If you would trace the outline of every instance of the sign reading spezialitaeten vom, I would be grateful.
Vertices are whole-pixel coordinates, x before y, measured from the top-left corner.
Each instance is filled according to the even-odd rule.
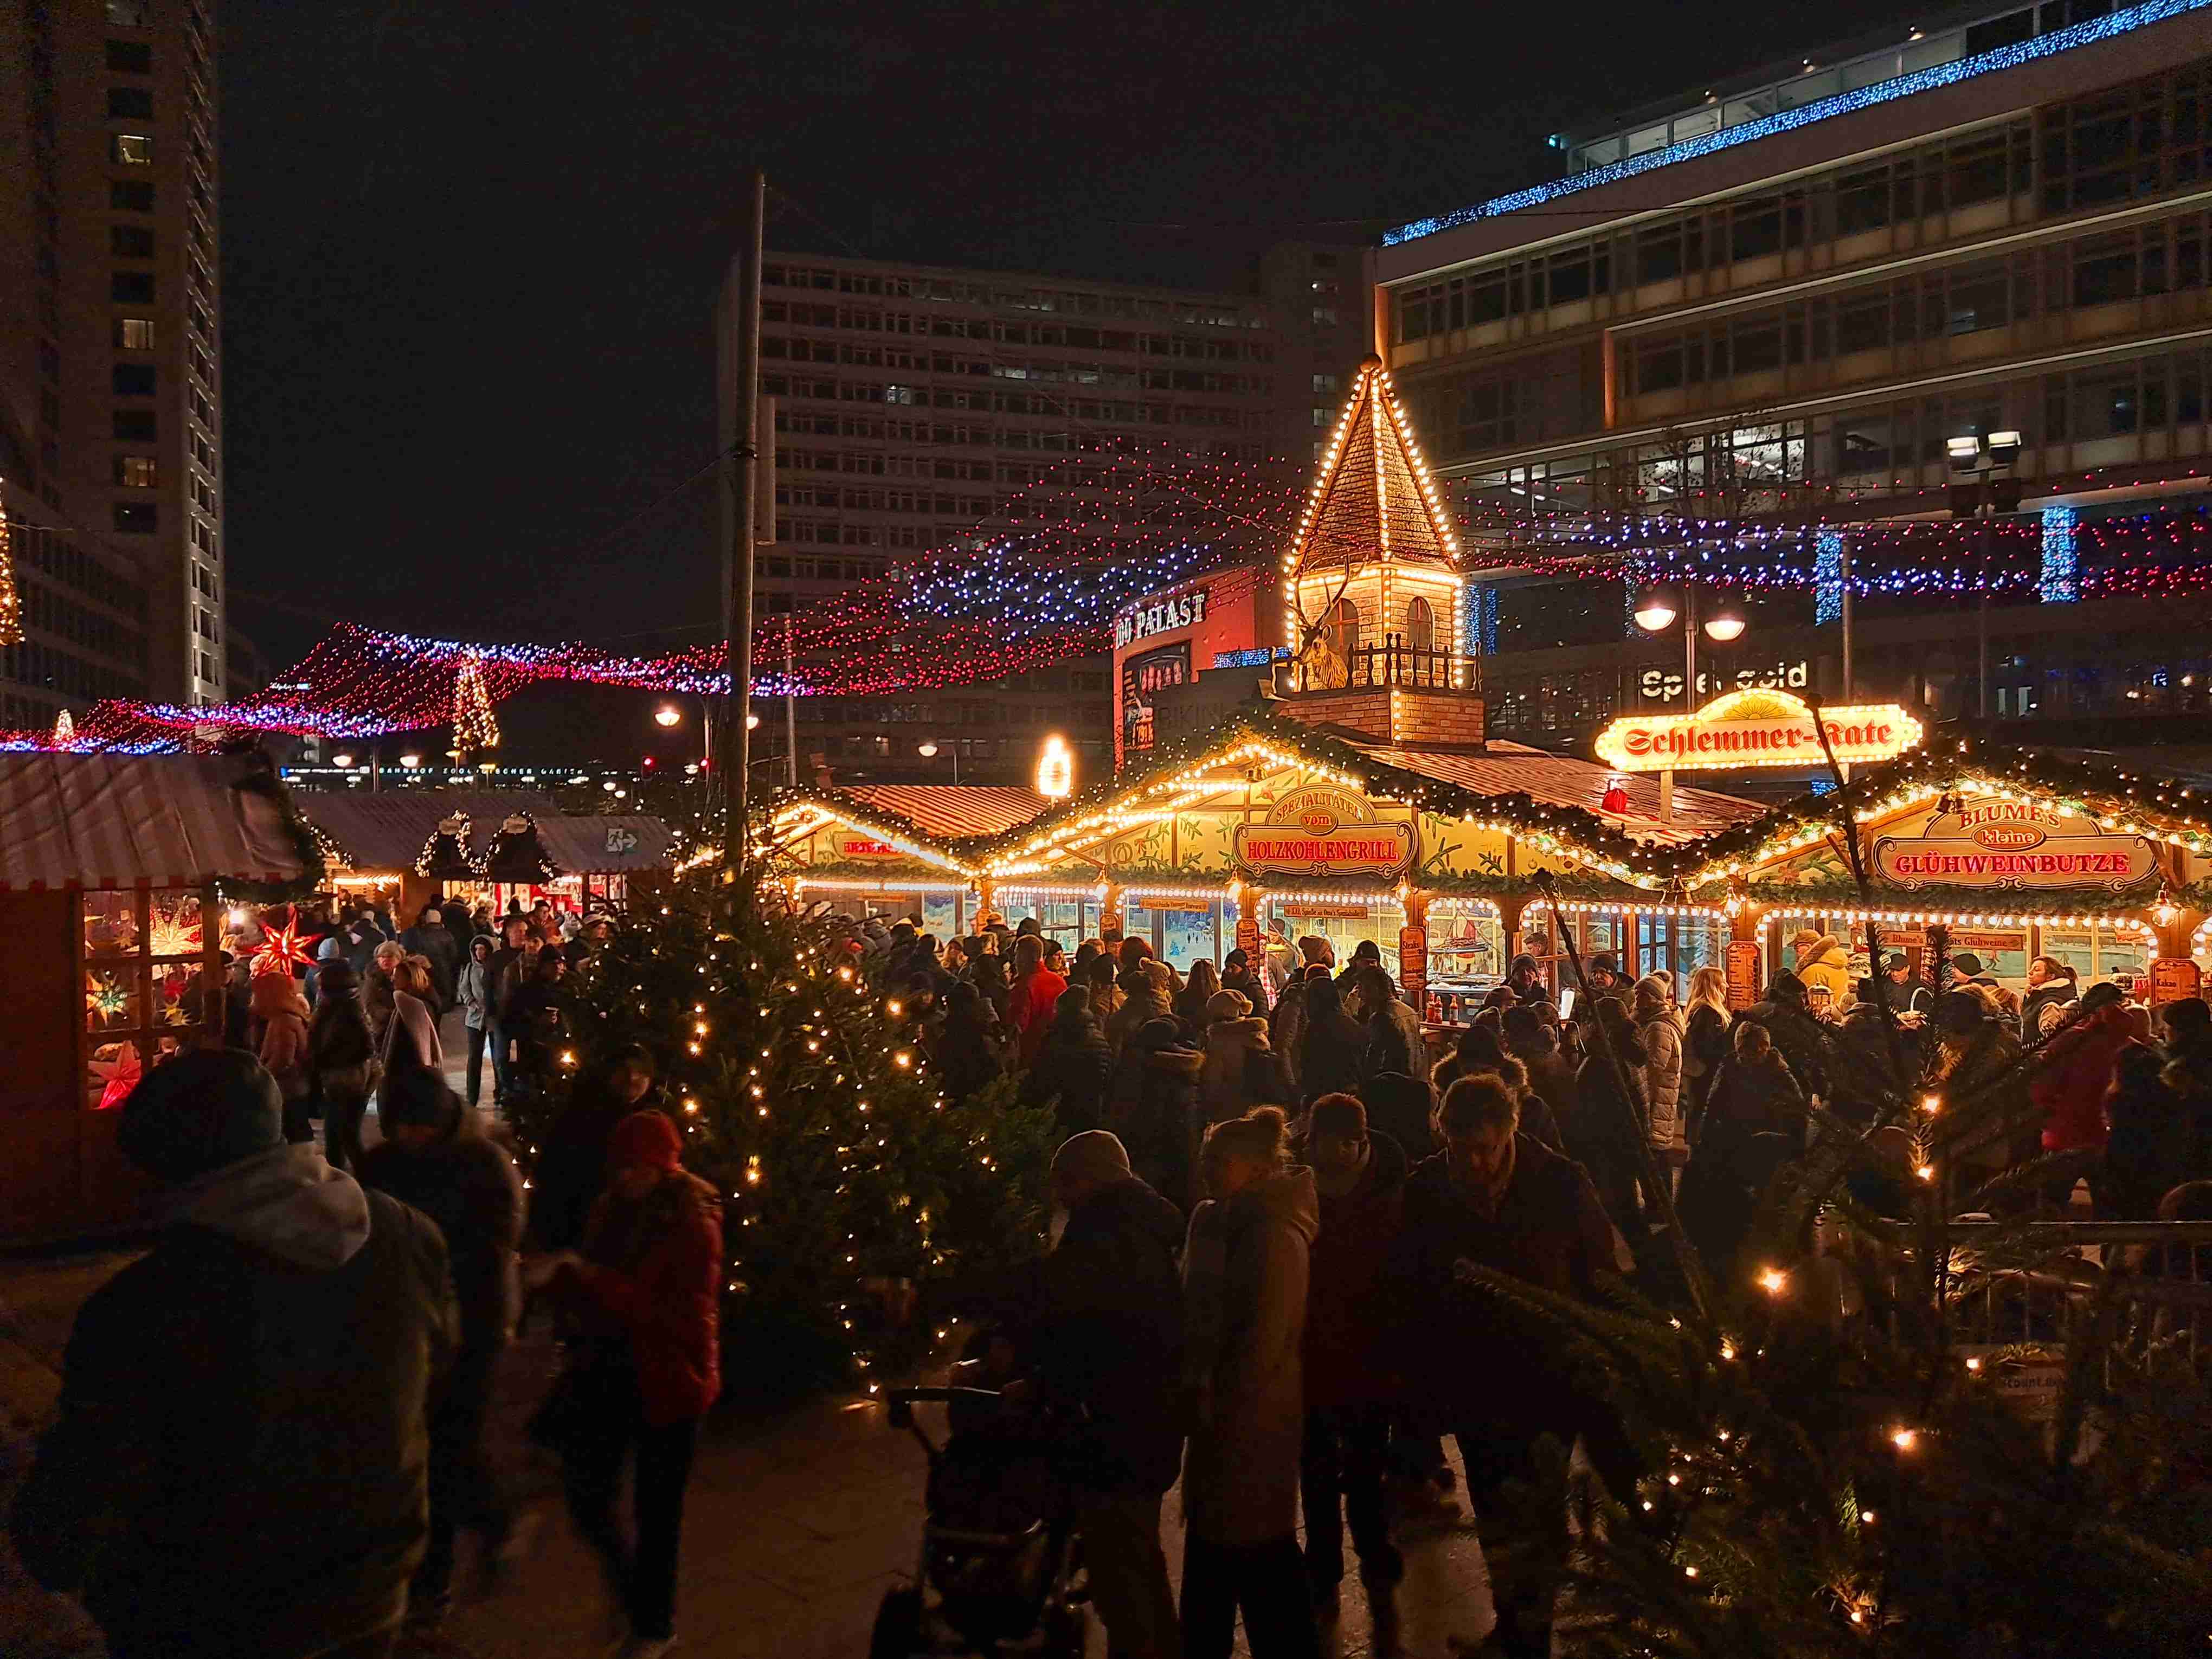
[[[1359,793],[1334,786],[1304,786],[1288,791],[1274,803],[1265,823],[1237,826],[1231,849],[1237,862],[1248,872],[1260,877],[1354,875],[1382,878],[1395,876],[1411,866],[1416,836],[1411,823],[1381,821],[1371,805]]]

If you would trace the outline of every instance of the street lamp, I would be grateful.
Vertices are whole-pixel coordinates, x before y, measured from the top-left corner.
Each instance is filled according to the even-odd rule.
[[[2025,444],[2017,429],[1999,429],[1983,436],[1969,433],[1948,438],[1946,447],[1954,479],[1949,489],[1949,510],[1954,519],[1962,516],[1980,520],[1984,526],[1978,539],[1982,568],[1977,611],[1978,674],[1978,718],[1988,719],[1990,695],[1989,592],[1986,584],[1993,547],[1995,515],[2016,512],[2022,492],[2022,481],[2010,475]]]
[[[350,769],[354,763],[355,757],[349,753],[337,753],[332,757],[332,764],[337,768],[342,769]]]
[[[1699,630],[1697,585],[1686,582],[1682,588],[1679,608],[1673,596],[1664,589],[1652,589],[1639,598],[1632,617],[1639,628],[1649,633],[1660,633],[1681,617],[1685,653],[1685,714],[1694,709],[1698,692],[1697,640]],[[1717,645],[1730,644],[1741,638],[1747,629],[1747,620],[1733,605],[1724,601],[1719,610],[1703,622],[1703,632]],[[1673,770],[1666,768],[1660,772],[1659,816],[1662,823],[1672,822]]]
[[[411,770],[420,767],[422,757],[417,752],[410,751],[403,754],[399,758],[402,768]]]
[[[653,718],[656,723],[664,729],[672,728],[680,724],[683,717],[681,710],[672,704],[664,704],[656,710]]]
[[[940,751],[940,745],[933,739],[927,739],[918,745],[916,752],[925,759],[934,758]],[[956,742],[950,746],[952,766],[952,781],[957,785],[958,781],[958,763],[959,757],[957,745]]]

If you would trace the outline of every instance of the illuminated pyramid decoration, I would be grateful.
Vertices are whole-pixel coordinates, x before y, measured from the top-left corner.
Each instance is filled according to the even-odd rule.
[[[1286,641],[1295,658],[1294,681],[1304,690],[1356,684],[1377,672],[1372,649],[1394,645],[1413,652],[1461,656],[1461,579],[1455,568],[1458,550],[1440,493],[1431,477],[1388,371],[1377,356],[1365,359],[1322,457],[1297,530],[1283,557]],[[1410,658],[1401,659],[1397,672],[1406,672]]]

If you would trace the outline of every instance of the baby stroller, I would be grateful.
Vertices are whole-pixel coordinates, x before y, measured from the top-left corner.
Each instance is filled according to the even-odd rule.
[[[1060,1425],[1049,1412],[1018,1412],[995,1390],[955,1387],[895,1389],[887,1402],[890,1425],[913,1433],[927,1455],[927,1511],[915,1584],[884,1595],[872,1637],[870,1659],[923,1659],[923,1656],[1035,1654],[1041,1659],[1082,1659],[1090,1620],[1070,1498],[1054,1444]],[[917,1403],[945,1403],[951,1432],[939,1447],[915,1420]]]

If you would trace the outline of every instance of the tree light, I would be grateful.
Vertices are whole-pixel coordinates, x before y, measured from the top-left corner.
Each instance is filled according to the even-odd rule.
[[[1924,1182],[1932,1182],[1936,1173],[1934,1165],[1927,1164],[1922,1164],[1917,1168],[1915,1172],[1917,1177]]]
[[[1942,1102],[1939,1096],[1933,1093],[1923,1096],[1920,1103],[1920,1109],[1931,1115],[1936,1115],[1940,1109]]]
[[[1758,1275],[1758,1284],[1770,1294],[1778,1295],[1788,1286],[1788,1275],[1779,1269],[1769,1267]]]
[[[1900,1451],[1910,1452],[1916,1449],[1917,1442],[1917,1431],[1909,1428],[1899,1428],[1893,1432],[1890,1437],[1893,1444]]]

